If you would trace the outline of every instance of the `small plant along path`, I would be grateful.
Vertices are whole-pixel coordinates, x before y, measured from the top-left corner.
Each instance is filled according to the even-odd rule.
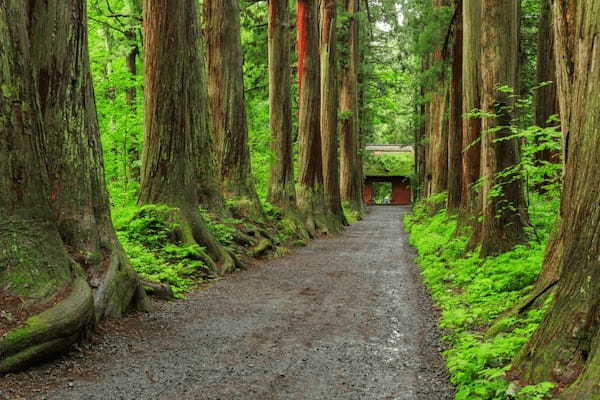
[[[81,360],[59,361],[74,371],[70,377],[63,377],[55,388],[37,398],[60,399],[408,399],[428,400],[451,399],[452,393],[439,352],[435,313],[421,283],[400,219],[410,209],[401,207],[373,207],[364,220],[356,223],[340,236],[315,241],[290,255],[232,275],[180,302],[163,305],[160,311],[141,317],[136,328],[106,335],[93,347],[94,353]]]

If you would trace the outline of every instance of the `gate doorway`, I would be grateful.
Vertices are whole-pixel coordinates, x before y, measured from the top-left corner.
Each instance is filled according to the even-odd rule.
[[[397,176],[388,177],[384,176],[367,176],[365,179],[363,197],[364,203],[368,205],[378,205],[382,204],[397,205],[411,205],[411,197],[410,182],[407,177]]]

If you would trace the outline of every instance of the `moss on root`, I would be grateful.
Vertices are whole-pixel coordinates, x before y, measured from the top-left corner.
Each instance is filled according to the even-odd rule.
[[[25,368],[36,362],[49,358],[60,353],[80,338],[93,325],[94,303],[91,288],[83,277],[79,276],[74,280],[70,294],[64,299],[49,309],[28,319],[24,325],[7,333],[0,341],[0,374]]]

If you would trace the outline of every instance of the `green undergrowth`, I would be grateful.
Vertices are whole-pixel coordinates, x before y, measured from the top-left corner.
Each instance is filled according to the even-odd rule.
[[[140,207],[117,208],[113,212],[113,218],[118,237],[132,265],[142,278],[150,281],[169,284],[176,297],[180,297],[198,283],[215,277],[203,260],[205,256],[204,249],[196,244],[185,243],[181,234],[181,224],[176,216],[178,210],[157,204]],[[228,239],[227,232],[223,232],[220,237],[224,240]]]
[[[181,298],[187,292],[199,284],[216,278],[216,273],[207,267],[205,249],[197,244],[186,242],[185,228],[181,226],[181,220],[177,209],[162,205],[120,207],[113,209],[113,220],[117,235],[132,265],[142,278],[149,281],[170,285],[176,297]],[[265,220],[259,226],[255,222],[229,217],[218,217],[203,209],[199,209],[199,214],[214,238],[230,251],[242,256],[253,256],[251,248],[247,248],[235,243],[236,232],[243,232],[247,235],[255,235],[257,243],[261,243],[260,234],[268,235],[271,248],[268,257],[279,257],[288,253],[287,244],[294,245],[299,242],[305,243],[303,236],[298,233],[298,224],[286,216],[277,208],[267,205],[265,209]]]
[[[410,242],[418,251],[417,262],[421,269],[424,280],[434,300],[441,309],[441,327],[445,330],[448,349],[444,354],[451,379],[457,390],[456,400],[545,399],[552,387],[548,382],[516,390],[510,387],[504,375],[510,368],[511,360],[530,337],[543,318],[546,306],[533,308],[521,315],[507,312],[516,304],[524,299],[531,290],[541,268],[545,247],[556,213],[557,202],[539,197],[530,207],[532,222],[530,230],[532,240],[528,246],[517,246],[511,251],[497,256],[484,259],[479,257],[477,251],[466,252],[468,238],[466,234],[457,235],[457,217],[448,215],[444,209],[430,217],[424,205],[416,206],[414,215],[405,217],[405,225],[410,234]],[[488,330],[494,324],[493,334]]]

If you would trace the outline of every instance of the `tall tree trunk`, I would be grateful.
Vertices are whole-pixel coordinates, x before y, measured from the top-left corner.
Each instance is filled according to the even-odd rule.
[[[125,62],[130,75],[129,84],[126,90],[126,102],[134,114],[137,110],[136,104],[138,85],[137,80],[138,74],[137,59],[140,54],[140,50],[138,44],[138,33],[141,29],[141,21],[142,13],[141,0],[128,0],[127,2],[129,17],[128,24],[128,28],[125,32],[125,36],[129,43],[129,49],[125,57]],[[134,181],[139,183],[141,170],[140,167],[140,152],[141,144],[139,140],[142,132],[130,131],[126,133],[126,147],[129,173]]]
[[[562,128],[568,143],[560,216],[558,240],[562,250],[558,256],[546,258],[544,267],[560,271],[558,284],[552,306],[547,316],[524,349],[516,363],[516,370],[527,381],[535,382],[552,380],[567,388],[559,398],[565,399],[594,399],[600,396],[598,377],[600,370],[600,328],[598,312],[600,301],[600,239],[598,233],[600,225],[600,177],[597,172],[600,162],[600,138],[598,134],[600,98],[600,48],[598,41],[600,34],[600,22],[596,17],[600,11],[600,0],[554,0],[554,17],[557,42],[558,89],[560,94]],[[553,251],[555,247],[549,246],[548,251]]]
[[[536,125],[542,127],[557,126],[557,123],[549,123],[549,120],[552,115],[558,114],[558,102],[556,88],[556,76],[554,44],[554,37],[552,19],[552,0],[542,0],[540,19],[538,27],[538,39],[536,80],[538,84],[548,82],[552,82],[537,89],[535,100],[535,119]],[[555,162],[559,162],[560,158],[558,153],[550,150],[544,150],[535,154],[538,161]]]
[[[270,126],[272,138],[271,145],[272,156],[270,175],[268,199],[273,204],[284,209],[297,208],[293,166],[292,129],[290,49],[290,35],[289,0],[271,0],[269,4],[268,54],[269,60],[269,96]]]
[[[332,225],[336,230],[341,230],[346,223],[341,202],[338,148],[338,108],[339,102],[338,79],[338,72],[336,55],[337,37],[337,29],[336,25],[337,19],[337,7],[336,0],[322,0],[321,5],[321,25],[320,57],[321,71],[321,96],[320,125],[322,144],[324,191],[326,204],[326,211],[331,215]]]
[[[20,368],[63,351],[80,338],[99,320],[106,317],[118,317],[132,307],[145,306],[145,296],[140,283],[119,244],[112,225],[104,175],[88,57],[86,12],[85,1],[77,0],[59,2],[55,0],[42,4],[11,1],[0,6],[0,52],[11,57],[2,58],[0,85],[4,97],[10,99],[0,105],[0,113],[4,122],[0,131],[0,190],[0,249],[0,282],[5,312],[13,313],[19,324],[4,329],[0,345],[0,373]],[[28,299],[23,305],[10,299]]]
[[[515,245],[526,241],[524,227],[527,223],[526,206],[524,196],[523,181],[519,171],[505,173],[509,169],[514,168],[520,162],[520,149],[517,139],[506,139],[511,133],[510,127],[512,123],[514,110],[514,99],[511,93],[501,89],[501,85],[514,88],[517,83],[518,43],[518,3],[511,0],[483,0],[482,7],[482,45],[483,111],[495,116],[483,118],[482,153],[482,175],[484,179],[482,188],[483,208],[483,216],[481,236],[481,256],[493,255],[509,250]]]
[[[185,231],[190,233],[186,240],[197,243],[206,248],[209,256],[218,264],[220,273],[234,268],[233,260],[209,233],[198,212],[198,206],[218,209],[222,203],[218,188],[214,155],[214,146],[208,130],[208,109],[206,95],[206,84],[203,71],[202,59],[199,47],[200,33],[198,24],[196,0],[186,0],[183,4],[178,0],[144,0],[145,72],[145,135],[143,157],[142,179],[139,200],[140,204],[164,204],[180,209],[181,218],[186,227]]]
[[[342,200],[353,210],[359,213],[363,213],[362,192],[362,185],[363,181],[361,164],[359,131],[360,127],[359,115],[358,80],[360,56],[359,41],[359,21],[358,17],[359,7],[359,0],[345,0],[345,12],[349,15],[346,23],[344,51],[341,57],[343,61],[342,76],[342,84],[340,98],[341,127],[340,140],[340,175]]]
[[[218,164],[223,184],[223,192],[226,199],[236,201],[236,208],[246,216],[258,218],[263,214],[255,187],[254,179],[251,172],[250,152],[248,144],[248,131],[244,96],[243,65],[240,30],[240,9],[239,0],[205,0],[204,5],[205,35],[207,43],[208,57],[208,81],[210,120],[210,127],[218,148]]]
[[[426,187],[427,183],[426,172],[426,126],[425,122],[426,114],[426,106],[423,100],[415,105],[415,114],[419,117],[414,121],[415,127],[415,171],[416,181],[414,186],[413,184],[413,201],[416,202],[426,197]],[[416,98],[424,99],[425,95],[425,91],[424,87],[421,87]]]
[[[433,195],[444,192],[448,189],[448,130],[449,126],[446,112],[448,108],[449,98],[449,86],[447,76],[447,54],[443,48],[443,44],[439,43],[434,49],[431,55],[431,63],[430,68],[437,72],[431,91],[431,100],[429,104],[428,120],[429,156],[429,169],[431,177],[431,183],[429,195]],[[434,12],[439,12],[441,8],[448,6],[448,0],[432,0],[432,3]]]
[[[463,22],[463,69],[462,73],[463,119],[463,133],[462,184],[463,192],[461,198],[461,220],[477,226],[477,216],[480,212],[480,195],[473,187],[480,177],[481,137],[482,122],[480,118],[467,117],[467,113],[481,109],[481,90],[482,86],[481,77],[481,2],[477,0],[462,0],[463,10],[462,16]]]
[[[325,211],[324,206],[322,155],[320,128],[320,88],[318,18],[317,0],[299,0],[297,12],[297,42],[299,89],[299,159],[300,167],[298,201],[300,210],[305,214],[308,230],[314,235],[320,228],[326,228],[321,219]]]
[[[454,24],[454,42],[452,54],[452,74],[450,86],[450,109],[448,143],[448,200],[447,207],[449,212],[454,213],[458,212],[460,207],[462,192],[462,135],[463,123],[462,84],[463,42],[462,1],[456,1],[456,16]]]

